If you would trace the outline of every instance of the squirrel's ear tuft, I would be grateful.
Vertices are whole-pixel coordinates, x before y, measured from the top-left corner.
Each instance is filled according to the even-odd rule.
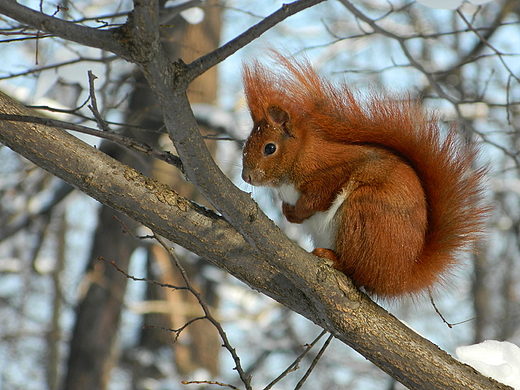
[[[291,119],[289,113],[277,105],[270,105],[267,110],[268,118],[273,124],[282,128],[289,136],[293,136],[292,131],[292,126]]]
[[[267,111],[269,118],[274,124],[282,126],[286,124],[286,123],[290,121],[290,117],[288,113],[280,107],[276,105],[272,105],[268,107]]]

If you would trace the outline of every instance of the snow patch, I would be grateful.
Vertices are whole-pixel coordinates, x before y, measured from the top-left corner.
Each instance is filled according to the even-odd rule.
[[[487,340],[479,344],[457,347],[455,353],[460,361],[471,366],[485,376],[490,377],[504,384],[511,386],[516,390],[520,390],[520,348],[516,345],[505,341]]]

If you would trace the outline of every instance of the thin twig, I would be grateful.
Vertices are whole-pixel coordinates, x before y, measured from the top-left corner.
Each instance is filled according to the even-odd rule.
[[[263,390],[269,390],[277,383],[291,372],[295,371],[299,368],[298,366],[301,361],[314,346],[327,332],[324,329],[315,339],[311,344],[307,344],[305,350],[296,358],[294,362],[290,365],[277,377],[266,386]]]
[[[450,329],[454,327],[455,326],[471,321],[477,318],[478,317],[474,317],[455,323],[449,323],[444,317],[438,309],[434,301],[431,291],[429,291],[429,293],[430,301],[434,309],[437,314],[442,320]]]
[[[89,93],[91,104],[87,106],[93,114],[100,129],[104,131],[111,131],[106,121],[102,117],[98,109],[97,98],[95,92],[95,80],[98,77],[94,75],[91,70],[88,71],[89,89]]]
[[[113,215],[112,217],[121,225],[123,229],[123,233],[125,233],[132,237],[133,238],[142,241],[146,239],[153,239],[156,237],[152,235],[139,236],[135,235],[128,227],[124,221],[120,219],[117,215]]]
[[[116,270],[123,274],[125,278],[130,279],[136,281],[141,281],[156,285],[161,287],[170,288],[176,290],[190,290],[184,286],[177,286],[165,283],[159,282],[155,280],[147,278],[139,278],[129,274],[118,266],[114,261],[110,261],[101,256],[97,259],[111,265],[116,268]]]
[[[251,376],[246,374],[242,367],[240,359],[236,351],[231,345],[226,333],[219,322],[212,315],[208,305],[206,303],[202,298],[201,294],[191,286],[190,282],[185,270],[180,263],[172,248],[168,246],[162,238],[157,235],[155,235],[156,240],[162,245],[164,249],[168,251],[172,260],[178,268],[187,288],[190,292],[197,300],[209,322],[216,328],[222,340],[224,349],[225,347],[231,355],[235,363],[235,368],[242,382],[247,390],[252,390],[251,383]]]
[[[509,75],[508,78],[506,88],[506,109],[507,121],[510,126],[512,125],[511,118],[511,114],[512,112],[510,103],[511,99],[510,95],[511,83],[512,75]]]
[[[432,72],[427,71],[423,65],[418,61],[414,57],[406,44],[408,38],[400,36],[381,27],[372,19],[366,15],[357,8],[348,0],[339,0],[355,17],[369,25],[375,32],[392,39],[398,42],[404,54],[412,66],[426,76],[431,86],[437,93],[441,97],[452,103],[456,104],[456,99],[443,90],[434,78]]]
[[[495,53],[504,67],[514,79],[518,82],[520,82],[520,77],[516,76],[513,71],[503,59],[504,54],[498,50],[492,45],[473,27],[471,22],[467,20],[463,13],[459,10],[456,10],[458,14],[468,27],[478,38],[481,42]]]
[[[228,387],[232,389],[239,390],[239,388],[230,384],[226,384],[221,382],[215,381],[182,381],[181,383],[185,385],[192,384],[205,384],[212,385],[210,384],[217,385],[223,387]]]
[[[167,328],[166,327],[149,325],[143,327],[143,329],[157,328],[174,333],[175,334],[173,342],[175,343],[178,339],[181,333],[190,325],[197,321],[207,319],[207,317],[205,316],[199,316],[201,317],[197,317],[193,318],[185,323],[184,325],[177,329]]]
[[[9,114],[4,114],[0,113],[0,120],[21,122],[34,123],[46,126],[60,128],[79,132],[112,141],[140,153],[151,156],[174,166],[184,173],[184,168],[180,158],[167,151],[160,150],[149,145],[140,142],[132,138],[110,131],[102,131],[79,125],[53,119],[34,116],[30,116]]]
[[[217,49],[199,58],[188,65],[189,70],[187,76],[187,78],[190,82],[206,71],[224,60],[257,38],[280,22],[293,15],[322,2],[326,0],[300,0],[292,3],[282,5],[282,7],[253,26],[246,31]]]
[[[72,22],[53,17],[31,9],[15,1],[0,1],[0,13],[9,17],[21,23],[31,26],[36,29],[50,33],[65,39],[87,46],[96,47],[119,55],[125,58],[129,58],[131,54],[126,46],[122,45],[116,37],[114,33],[119,30],[115,29],[109,30],[104,30],[82,26]]]
[[[55,69],[65,66],[72,65],[81,62],[94,62],[109,63],[120,58],[116,56],[109,56],[105,58],[79,58],[72,60],[57,63],[50,65],[43,66],[26,71],[18,73],[12,73],[6,76],[0,77],[0,80],[8,79],[25,76],[30,74],[39,73],[46,70]],[[0,43],[8,42],[6,41],[1,41]]]
[[[188,290],[197,300],[204,313],[204,317],[198,317],[189,321],[179,329],[168,329],[175,332],[177,338],[182,331],[189,325],[194,322],[201,319],[207,319],[217,330],[223,342],[223,346],[228,350],[235,362],[236,369],[247,390],[252,390],[251,383],[251,376],[246,374],[241,365],[240,359],[235,350],[230,343],[226,333],[220,324],[211,313],[209,307],[203,299],[201,295],[197,290],[193,288],[185,271],[176,256],[172,248],[168,247],[164,240],[159,236],[154,233],[154,237],[165,250],[169,253],[170,257],[178,269],[185,284],[186,285],[181,287],[163,283],[147,278],[138,278],[131,275],[117,266],[116,262],[109,261],[100,256],[98,259],[112,265],[127,278],[136,281],[143,281],[163,287],[172,288],[178,290]],[[185,382],[186,384],[195,382]],[[200,382],[204,384],[209,382]]]
[[[298,383],[294,390],[296,390],[300,389],[303,385],[321,358],[323,354],[329,345],[333,338],[334,337],[331,333],[320,350],[305,373],[305,374]]]

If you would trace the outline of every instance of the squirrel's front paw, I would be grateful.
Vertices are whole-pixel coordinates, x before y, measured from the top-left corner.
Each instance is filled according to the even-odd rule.
[[[288,221],[292,223],[302,223],[304,219],[298,216],[295,210],[295,206],[290,205],[286,203],[282,203],[282,211]]]

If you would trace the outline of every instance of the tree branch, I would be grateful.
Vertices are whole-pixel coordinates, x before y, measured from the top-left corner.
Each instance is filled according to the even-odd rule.
[[[110,131],[103,131],[97,130],[84,126],[58,120],[36,116],[4,114],[0,112],[0,120],[18,122],[23,122],[37,124],[71,130],[90,135],[111,141],[134,151],[156,158],[174,166],[184,173],[183,164],[179,157],[167,151],[160,150],[147,144],[142,143],[132,138]]]
[[[511,77],[520,82],[520,77],[516,76],[515,74],[504,60],[504,53],[501,52],[488,42],[489,36],[486,40],[486,37],[482,36],[478,30],[474,28],[470,21],[469,21],[460,10],[457,10],[457,13],[467,26],[478,38],[478,42],[484,45],[493,51],[498,57],[500,61]]]
[[[199,58],[188,65],[189,71],[187,78],[190,83],[197,77],[206,71],[224,60],[242,48],[285,19],[303,10],[325,1],[326,0],[300,0],[287,4],[283,4],[281,8],[262,20],[258,23],[250,28],[246,31],[219,48]]]
[[[274,230],[267,228],[272,226],[271,222],[252,200],[250,195],[238,189],[222,172],[212,158],[203,140],[186,94],[186,88],[189,83],[189,73],[186,65],[179,61],[173,65],[169,60],[160,43],[158,31],[146,31],[149,21],[154,19],[152,6],[135,5],[133,30],[129,33],[141,43],[135,46],[146,48],[147,56],[153,60],[140,63],[144,75],[157,100],[162,112],[165,126],[184,165],[186,175],[213,207],[244,236],[250,245],[270,258],[281,248],[276,248],[276,243],[284,241],[285,235],[278,229]],[[288,270],[292,264],[286,264]],[[141,57],[140,52],[134,55]]]
[[[72,41],[86,46],[93,47],[111,52],[129,60],[129,52],[119,43],[114,34],[118,29],[103,30],[77,25],[76,23],[63,20],[33,10],[20,4],[16,1],[0,1],[0,13],[5,15],[19,22],[57,36],[66,40]]]
[[[339,0],[354,16],[366,23],[376,32],[382,35],[390,38],[398,42],[404,54],[410,63],[410,65],[422,73],[428,80],[431,86],[437,93],[441,97],[455,104],[456,104],[456,99],[441,88],[439,84],[435,80],[432,73],[426,70],[422,64],[418,61],[417,61],[408,48],[406,44],[406,38],[397,35],[379,26],[376,21],[367,16],[352,4],[350,0]]]

